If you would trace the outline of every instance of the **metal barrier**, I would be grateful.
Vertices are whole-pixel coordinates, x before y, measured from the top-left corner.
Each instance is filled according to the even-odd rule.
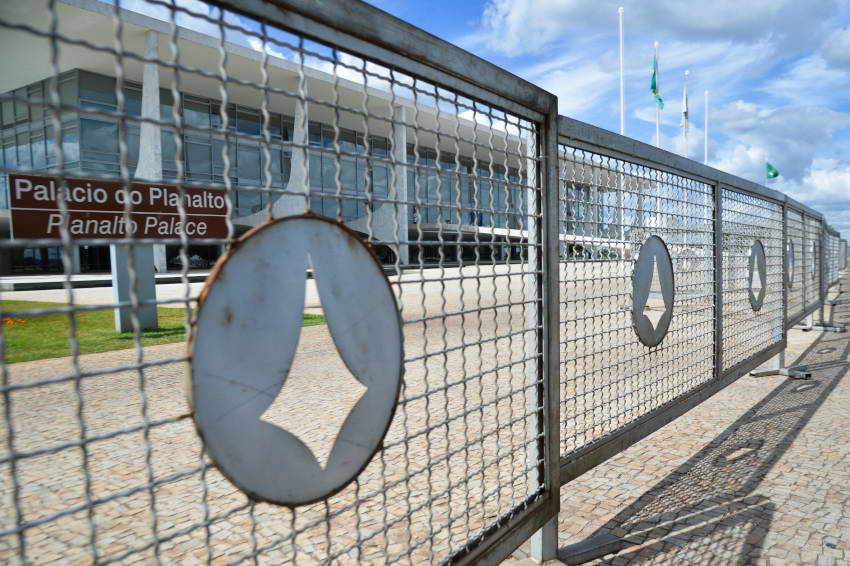
[[[776,192],[659,149],[562,116],[559,121],[561,198],[561,480],[565,483],[635,442],[784,350],[787,330],[822,305],[820,282],[821,216],[817,212]],[[655,236],[663,241],[672,266],[673,282],[669,293],[664,293],[664,279],[651,271],[641,274],[642,248]],[[647,321],[660,335],[660,340],[647,342],[640,336]]]
[[[840,237],[839,233],[830,227],[826,227],[824,237],[825,276],[825,289],[828,289],[839,282],[840,258]]]
[[[785,328],[791,328],[807,316],[805,297],[809,282],[806,277],[807,268],[804,261],[805,239],[803,220],[803,212],[789,204],[787,208],[786,219],[787,246],[786,253],[787,320]]]
[[[558,511],[556,440],[546,422],[557,410],[555,391],[546,381],[558,352],[548,335],[557,331],[557,263],[545,253],[556,230],[548,156],[554,154],[556,105],[554,96],[370,6],[345,2],[291,2],[287,9],[260,1],[219,2],[219,8],[152,1],[132,12],[95,1],[50,2],[48,11],[24,3],[0,16],[3,34],[53,57],[44,63],[37,86],[3,95],[3,105],[36,119],[51,114],[47,140],[59,139],[48,173],[59,186],[95,187],[114,180],[119,188],[103,194],[127,204],[112,216],[140,228],[111,239],[75,233],[76,188],[57,204],[61,236],[26,238],[21,230],[5,247],[19,250],[52,245],[60,250],[68,305],[2,314],[9,317],[59,316],[70,321],[71,356],[68,364],[3,365],[4,436],[2,452],[4,510],[0,534],[2,561],[39,562],[53,556],[101,563],[135,561],[408,562],[467,562],[505,556]],[[185,403],[181,376],[189,359],[179,348],[145,349],[141,336],[145,306],[197,307],[188,272],[203,246],[228,246],[227,263],[216,267],[200,314],[210,309],[221,277],[246,277],[231,316],[237,321],[247,315],[243,301],[281,293],[284,300],[299,284],[281,280],[278,290],[232,270],[248,244],[234,244],[247,230],[270,230],[267,220],[307,212],[341,223],[368,243],[385,266],[403,324],[403,379],[385,439],[354,480],[318,502],[289,507],[264,503],[253,484],[243,485],[255,498],[235,490],[223,473],[239,485],[238,473],[212,464],[226,459],[209,433],[202,442],[193,428],[210,431],[197,413],[207,384],[194,375],[191,407]],[[308,312],[321,298],[331,331],[304,329],[283,390],[291,395],[279,414],[262,413],[310,456],[291,451],[290,459],[315,459],[316,482],[335,471],[334,451],[321,466],[319,436],[337,436],[319,426],[350,409],[334,405],[348,385],[336,375],[356,366],[336,363],[359,340],[378,355],[391,346],[348,334],[321,285],[355,284],[356,274],[341,273],[308,243],[293,238],[271,246],[261,263],[297,273]],[[178,297],[145,299],[139,287],[146,267],[135,251],[128,260],[131,294],[125,302],[82,306],[71,276],[81,248],[112,245],[114,254],[143,245],[165,246],[167,264],[181,266]],[[222,373],[235,376],[290,347],[282,335],[278,344],[256,328],[272,328],[280,308],[270,303],[241,324],[245,353],[220,340]],[[82,356],[80,317],[120,305],[132,315],[127,355]],[[174,197],[171,220],[188,226],[161,239],[146,230],[145,204],[166,192]],[[194,195],[219,200],[217,237],[189,233],[188,222],[196,219]],[[245,445],[261,433],[285,438],[258,421],[240,431]],[[6,162],[3,172],[16,177],[36,164]],[[303,271],[306,245],[319,295]],[[187,322],[190,341],[209,343]],[[155,187],[129,186],[133,178],[147,178]],[[276,453],[283,445],[265,444],[252,450]]]
[[[535,557],[551,557],[560,486],[673,419],[784,349],[787,330],[821,306],[846,262],[846,245],[816,211],[771,190],[639,142],[557,115],[556,97],[368,5],[340,0],[226,1],[191,5],[149,0],[128,10],[95,0],[51,0],[45,10],[20,1],[0,13],[1,40],[48,58],[6,77],[0,100],[2,191],[8,191],[14,235],[0,240],[0,250],[14,267],[60,272],[66,304],[2,307],[8,320],[50,317],[68,325],[69,358],[12,364],[22,345],[1,326],[2,390],[0,558],[5,562],[316,562],[497,563],[545,525],[549,533],[535,540]],[[102,354],[86,335],[96,313],[112,314],[130,349]],[[190,346],[151,346],[142,332],[168,316],[156,307],[175,307]],[[114,276],[114,299],[89,299],[74,283],[79,272],[109,265]],[[155,288],[154,270],[178,273],[178,289]],[[202,293],[190,269],[214,267]],[[328,324],[301,329],[304,314],[323,315]],[[384,290],[393,315],[380,315]]]
[[[822,302],[825,290],[823,286],[823,239],[823,228],[821,218],[806,215],[804,219],[805,239],[804,277],[806,281],[806,291],[805,298],[807,310],[812,311],[816,310]]]

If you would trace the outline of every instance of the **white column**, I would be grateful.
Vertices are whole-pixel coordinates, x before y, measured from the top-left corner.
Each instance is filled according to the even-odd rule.
[[[409,260],[409,250],[407,244],[399,244],[395,246],[397,240],[407,240],[408,230],[408,205],[390,203],[377,203],[371,219],[371,232],[377,243],[383,243],[395,248],[399,254],[399,260],[402,265],[407,264]],[[392,134],[393,138],[393,158],[398,165],[394,165],[395,181],[390,177],[389,181],[388,194],[390,200],[397,201],[405,200],[407,193],[407,169],[405,165],[406,159],[406,129],[404,125],[405,108],[401,107],[394,107],[394,118],[398,123],[394,124]],[[368,216],[364,216],[345,224],[351,229],[365,233],[369,233]],[[395,222],[396,211],[397,209],[398,238],[396,234]]]
[[[399,107],[394,108],[393,143],[393,152],[395,181],[390,189],[390,198],[397,201],[406,201],[408,196],[406,159],[407,159],[407,132],[405,123],[406,113],[405,107]],[[398,205],[398,240],[408,240],[408,207],[404,205]],[[398,250],[400,263],[404,265],[409,263],[409,245],[400,243]],[[389,204],[386,208],[394,213],[395,206]]]
[[[71,253],[72,271],[73,274],[77,274],[81,273],[80,246],[75,244],[73,245]]]
[[[130,302],[130,280],[128,268],[129,254],[133,253],[134,267],[136,278],[136,295],[139,301],[156,301],[155,279],[156,258],[158,254],[162,262],[162,271],[166,268],[164,246],[138,246],[110,245],[110,250],[113,296],[115,302]],[[162,177],[162,158],[160,128],[156,124],[142,123],[140,127],[139,159],[134,178],[142,180],[159,181]],[[142,117],[159,120],[159,87],[158,64],[146,62],[143,73],[142,98]],[[147,305],[139,308],[139,322],[142,329],[158,328],[156,305]],[[117,332],[127,332],[132,330],[130,308],[116,308],[114,313]],[[145,58],[158,58],[158,34],[154,31],[147,31]],[[160,248],[159,255],[153,248]]]
[[[279,197],[272,208],[272,213],[275,218],[304,214],[305,210],[303,195],[306,189],[304,185],[305,173],[308,169],[305,157],[305,150],[301,148],[308,144],[308,129],[309,125],[306,106],[300,99],[296,99],[294,117],[292,146],[290,162],[290,173],[286,188],[287,191],[291,191],[297,194],[284,194]]]
[[[162,181],[162,165],[161,134],[159,125],[148,123],[140,123],[140,129],[139,158],[134,178],[139,180],[154,181]],[[158,65],[154,63],[146,63],[143,72],[142,116],[158,120],[160,116],[159,73]],[[167,268],[165,245],[157,244],[153,246],[154,267],[157,272],[165,272]],[[147,36],[146,57],[158,57],[158,34],[154,31],[148,31]],[[173,160],[173,155],[168,157]]]

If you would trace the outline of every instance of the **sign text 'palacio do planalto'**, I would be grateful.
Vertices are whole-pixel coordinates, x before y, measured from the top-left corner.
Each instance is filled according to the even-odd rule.
[[[182,196],[178,187],[159,183],[132,183],[126,192],[121,182],[65,177],[65,200],[68,211],[68,228],[72,239],[120,239],[124,238],[153,239],[178,239],[183,231],[191,238],[226,238],[227,195],[223,189],[185,187]],[[9,185],[12,233],[15,238],[59,238],[63,219],[58,200],[60,185],[55,177],[10,174]],[[124,214],[127,198],[132,203],[132,211],[128,222]],[[182,199],[186,215],[185,223],[181,222],[179,208]]]

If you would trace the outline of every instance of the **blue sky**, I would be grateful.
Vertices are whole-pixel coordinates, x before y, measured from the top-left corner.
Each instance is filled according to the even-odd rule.
[[[689,69],[689,156],[701,162],[704,154],[704,92],[709,89],[709,165],[763,184],[766,157],[781,173],[768,184],[825,213],[828,222],[850,239],[850,3],[846,0],[623,0],[619,2],[591,0],[372,0],[371,4],[463,48],[559,96],[559,113],[614,131],[619,131],[618,6],[624,6],[626,98],[626,135],[655,144],[655,107],[649,88],[654,41],[659,41],[660,89],[666,105],[661,114],[661,148],[684,154],[684,144],[680,129],[684,72]],[[167,9],[137,0],[121,0],[122,6],[167,20]],[[181,24],[217,35],[216,25],[180,15]],[[177,0],[195,12],[209,12],[202,0]],[[235,35],[227,39],[262,49],[258,40]]]
[[[370,3],[500,66],[559,96],[560,113],[614,131],[619,131],[618,6],[624,6],[626,89],[626,135],[655,144],[655,112],[649,86],[654,40],[659,42],[660,88],[666,105],[662,112],[661,147],[684,154],[680,125],[684,71],[689,69],[689,156],[702,162],[704,149],[704,91],[709,90],[709,164],[763,184],[765,157],[782,173],[768,184],[821,211],[844,238],[850,237],[850,2],[826,0],[691,0],[626,0],[619,2],[576,0],[468,0],[460,1],[374,0]]]

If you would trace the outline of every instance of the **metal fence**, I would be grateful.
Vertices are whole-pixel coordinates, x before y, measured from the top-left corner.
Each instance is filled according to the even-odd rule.
[[[561,242],[561,480],[566,482],[643,437],[784,349],[786,330],[818,308],[824,299],[820,285],[821,215],[779,193],[649,146],[564,117],[560,118]],[[656,275],[646,297],[638,281],[641,249],[653,235],[663,240],[671,262],[674,282],[668,302]],[[660,342],[649,345],[639,337],[638,326],[642,315],[656,328],[667,327]],[[833,270],[837,264],[837,255],[824,258]]]
[[[3,304],[2,405],[0,556],[4,562],[314,562],[497,563],[558,513],[559,487],[680,414],[785,348],[786,329],[820,307],[846,261],[846,245],[815,211],[775,191],[557,114],[554,96],[376,9],[354,2],[218,2],[188,5],[152,0],[123,7],[91,0],[55,0],[43,7],[9,2],[0,14],[4,40],[44,56],[1,88],[2,179],[12,207],[14,237],[0,240],[7,261],[22,269],[56,269],[65,292],[63,305]],[[280,506],[235,476],[201,417],[198,366],[218,365],[222,382],[240,385],[259,368],[285,375],[252,391],[233,389],[228,412],[269,397],[249,428],[232,428],[238,447],[285,469],[290,454],[265,441],[268,426],[284,431],[322,484],[340,462],[336,445],[366,395],[352,349],[380,359],[396,345],[378,342],[379,333],[353,331],[355,307],[380,293],[384,281],[400,314],[400,381],[385,431],[351,482],[336,481],[328,493]],[[368,266],[381,265],[375,288],[365,288],[302,235],[281,236],[241,272],[234,267],[281,218],[295,216],[370,244]],[[69,357],[19,363],[27,339],[15,331],[42,318],[66,326]],[[76,287],[77,272],[109,263],[118,282],[113,301]],[[111,325],[112,312],[129,349],[102,353],[89,329]],[[230,337],[204,350],[203,316],[219,305]],[[158,316],[162,334],[182,334],[199,349],[189,354],[184,344],[152,346],[142,329]],[[324,314],[328,324],[278,331],[280,320]],[[178,286],[153,288],[153,269],[175,271]],[[217,262],[202,294],[191,270]],[[122,206],[110,211],[98,199],[98,186]],[[40,181],[54,211],[35,202]],[[54,231],[37,234],[39,218]]]
[[[406,562],[473,561],[487,553],[504,555],[557,511],[557,492],[548,419],[556,408],[545,378],[551,358],[546,337],[556,326],[555,278],[545,255],[554,191],[546,174],[555,134],[555,100],[551,95],[371,7],[340,2],[294,5],[290,11],[262,1],[191,7],[152,0],[132,11],[98,2],[50,2],[48,10],[24,3],[0,16],[3,32],[51,57],[42,63],[41,90],[22,88],[3,95],[3,111],[26,117],[25,128],[47,112],[52,164],[45,167],[58,185],[76,186],[78,178],[116,181],[126,190],[134,177],[169,184],[178,197],[174,220],[194,218],[188,195],[194,187],[226,196],[226,233],[218,239],[192,235],[155,239],[129,233],[118,239],[77,236],[70,221],[56,238],[5,240],[6,249],[59,248],[68,304],[31,311],[13,308],[2,315],[13,319],[56,318],[68,324],[72,358],[44,364],[3,364],[3,510],[0,551],[3,562],[39,562],[59,558],[92,562]],[[233,488],[194,429],[192,408],[181,389],[187,356],[184,347],[145,348],[140,311],[152,305],[198,309],[188,271],[201,246],[227,246],[236,262],[236,238],[270,219],[307,212],[342,223],[368,243],[387,271],[403,328],[403,378],[392,420],[380,447],[354,481],[316,503],[290,507],[264,503]],[[133,322],[126,353],[90,356],[82,334],[85,315],[111,311],[116,302],[83,305],[71,275],[80,247],[162,245],[183,281],[175,297],[144,300],[137,283],[144,277],[142,260],[130,254],[131,293],[126,303]],[[290,395],[277,414],[263,413],[262,418],[294,433],[321,463],[322,439],[332,441],[350,406],[338,406],[337,398],[358,393],[335,351],[343,352],[359,339],[338,323],[332,337],[323,326],[304,328],[283,391]],[[222,374],[250,373],[258,358],[274,359],[286,343],[255,329],[272,328],[281,307],[267,306],[239,328],[250,337],[238,352],[223,341]],[[347,277],[322,262],[307,242],[315,280],[299,275],[307,312],[323,313],[322,270],[339,286]],[[264,260],[298,272],[296,242],[281,241]],[[249,298],[276,293],[254,278],[238,290]],[[3,174],[29,173],[35,163],[5,160]],[[59,216],[74,221],[74,192],[69,192]],[[130,222],[134,203],[128,191],[126,211],[115,215]],[[251,313],[231,302],[237,320]],[[266,444],[254,450],[275,452],[281,445]],[[336,312],[324,312],[333,332]],[[259,437],[246,425],[245,442]],[[202,401],[203,392],[191,391],[193,404]],[[6,340],[6,357],[18,346]]]

